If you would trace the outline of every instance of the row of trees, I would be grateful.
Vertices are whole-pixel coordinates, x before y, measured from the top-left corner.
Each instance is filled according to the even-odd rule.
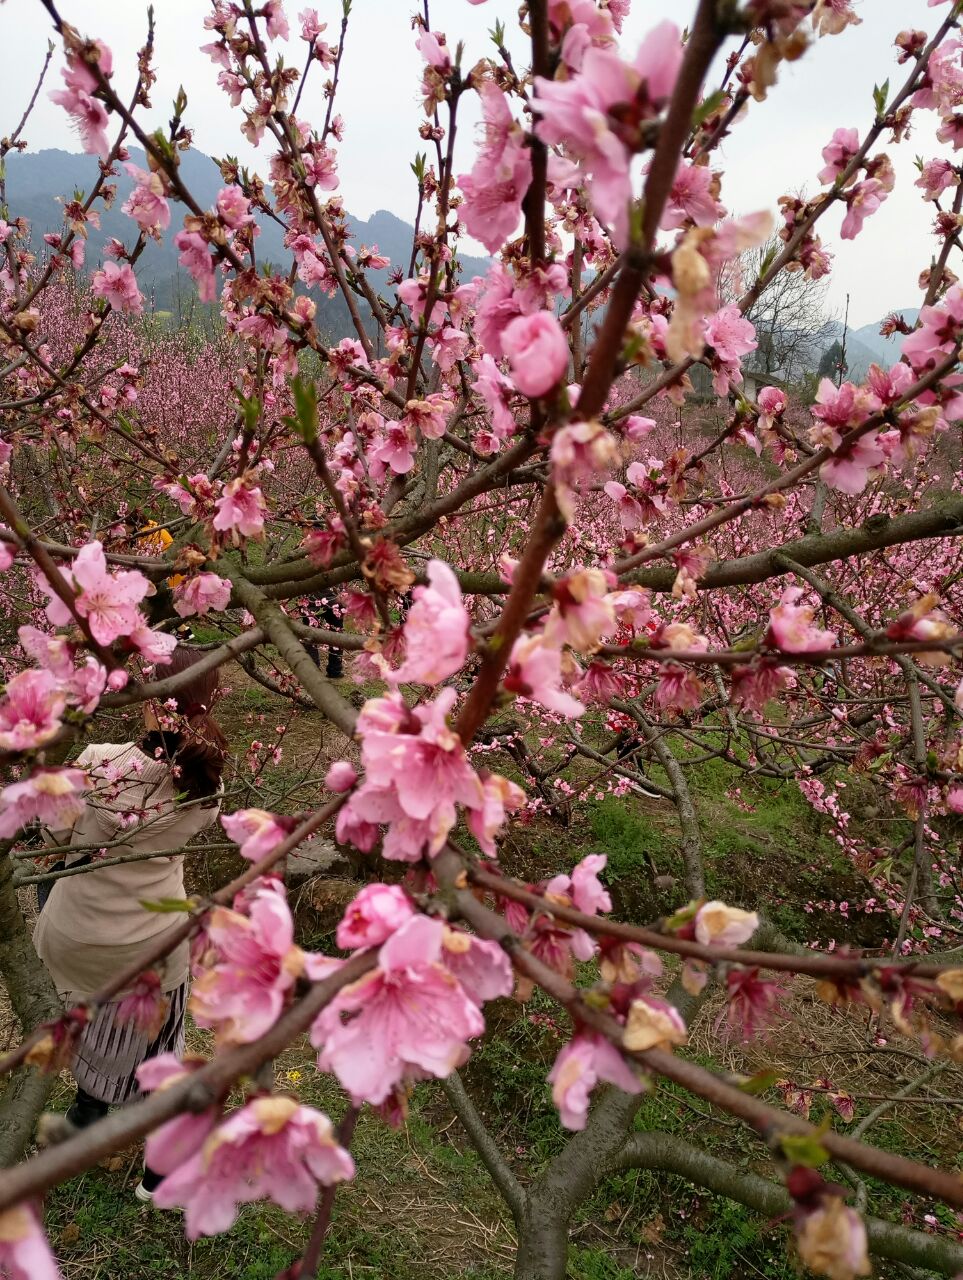
[[[945,835],[963,806],[959,674],[960,496],[955,452],[963,297],[952,270],[963,185],[955,156],[963,78],[957,4],[928,10],[934,30],[894,32],[899,65],[858,126],[828,138],[816,196],[782,198],[776,233],[770,212],[729,216],[718,147],[779,90],[779,69],[820,38],[858,39],[849,0],[697,0],[685,36],[670,22],[626,42],[627,0],[529,0],[519,16],[492,2],[492,48],[471,66],[458,38],[458,12],[416,14],[426,157],[415,166],[419,215],[411,255],[379,289],[380,255],[350,241],[336,202],[338,147],[352,142],[335,104],[352,56],[350,4],[326,31],[312,9],[292,21],[279,0],[217,0],[205,20],[207,51],[245,137],[268,155],[262,175],[224,160],[222,188],[208,208],[195,199],[178,161],[191,144],[189,98],[179,95],[166,129],[143,126],[154,80],[151,25],[130,100],[118,95],[109,32],[79,34],[44,0],[65,60],[57,99],[102,167],[96,184],[65,205],[64,229],[41,257],[13,207],[2,221],[0,579],[20,648],[6,648],[0,716],[0,968],[24,1037],[0,1062],[0,1266],[16,1279],[57,1274],[42,1231],[42,1194],[140,1136],[165,1179],[157,1200],[185,1206],[188,1236],[216,1233],[255,1197],[316,1214],[293,1276],[316,1275],[338,1183],[351,1175],[352,1119],[364,1105],[397,1122],[414,1082],[437,1078],[517,1223],[519,1277],[563,1277],[571,1215],[612,1168],[662,1168],[792,1222],[802,1262],[834,1280],[869,1274],[869,1254],[952,1275],[963,1266],[958,1242],[874,1217],[848,1202],[838,1169],[963,1209],[960,1178],[803,1119],[682,1051],[701,999],[720,985],[743,1033],[757,1035],[782,979],[808,975],[830,1003],[868,1008],[933,1054],[960,1061],[963,979],[953,954],[963,921],[958,849]],[[163,948],[194,940],[196,1016],[217,1038],[211,1061],[148,1064],[145,1097],[63,1142],[23,1157],[55,1072],[100,1004],[134,988],[149,1002],[151,956],[66,1011],[31,945],[16,885],[50,878],[33,832],[70,828],[95,782],[69,761],[124,710],[169,699],[187,680],[164,672],[183,616],[217,628],[200,667],[237,662],[275,694],[326,718],[346,743],[310,801],[240,806],[223,823],[249,867],[190,908]],[[873,856],[892,924],[885,950],[827,952],[789,945],[758,913],[708,898],[690,769],[705,760],[798,786],[835,825],[844,854],[865,861],[839,779],[859,773],[909,834]],[[843,214],[842,239],[855,237],[895,183],[888,154],[920,114],[935,112],[944,153],[927,163],[924,195],[939,211],[920,318],[892,368],[820,381],[811,409],[772,385],[748,396],[742,361],[795,368],[830,264],[822,229]],[[508,824],[570,815],[586,794],[653,788],[676,806],[684,881],[673,912],[642,924],[614,921],[603,858],[591,855],[537,885],[506,875],[497,853]],[[539,986],[572,1025],[547,1081],[571,1140],[545,1170],[523,1185],[489,1133],[457,1074],[485,1027],[485,1004]],[[338,928],[336,957],[300,949],[280,873],[287,855],[325,828],[358,856],[363,883]],[[669,1080],[761,1137],[776,1182],[632,1126],[641,1094]],[[177,226],[174,241],[202,302],[219,306],[225,332],[203,347],[144,326],[136,265],[148,241]],[[306,1031],[348,1100],[341,1127],[274,1087],[264,1066]],[[78,288],[82,240],[134,142],[149,158],[126,202],[130,233]],[[360,709],[311,662],[309,644],[340,646],[368,695]],[[355,334],[332,345],[316,325],[315,289],[339,293]],[[708,370],[719,405],[714,430],[683,412],[696,369]],[[485,115],[470,169],[458,165],[454,139],[469,94]],[[482,282],[461,280],[457,237],[466,228],[495,258]],[[307,625],[303,610],[323,592],[339,595],[346,631]],[[288,261],[264,268],[256,231],[266,219],[283,226]],[[518,20],[530,54],[523,65],[506,47],[506,24]],[[307,119],[305,82],[324,82],[324,115]],[[137,540],[149,522],[172,535],[166,551]],[[1,149],[22,144],[30,112]]]

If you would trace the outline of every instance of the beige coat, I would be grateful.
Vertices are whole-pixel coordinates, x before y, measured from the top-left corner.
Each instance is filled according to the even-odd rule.
[[[144,900],[184,898],[183,855],[171,855],[88,871],[56,881],[35,929],[34,943],[61,994],[77,1000],[90,995],[120,969],[135,961],[146,945],[183,922],[183,915],[149,911],[139,904]],[[151,759],[133,743],[88,746],[75,763],[87,769],[95,785],[82,814],[72,829],[50,834],[56,844],[86,845],[111,844],[107,857],[181,847],[216,820],[220,802],[174,804],[174,783],[168,761]],[[164,991],[172,991],[188,978],[189,946],[184,941],[157,967]],[[136,813],[136,823],[124,827],[131,813]]]

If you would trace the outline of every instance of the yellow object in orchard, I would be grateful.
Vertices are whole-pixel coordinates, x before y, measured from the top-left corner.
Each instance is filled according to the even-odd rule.
[[[152,555],[161,555],[175,540],[166,528],[158,528],[153,520],[137,533],[137,541],[143,550]],[[173,589],[184,581],[184,575],[172,575],[167,581],[167,585]]]

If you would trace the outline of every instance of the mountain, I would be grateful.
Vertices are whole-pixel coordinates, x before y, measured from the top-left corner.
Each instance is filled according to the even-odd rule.
[[[11,153],[6,160],[7,193],[11,214],[30,220],[35,251],[44,233],[60,233],[63,222],[63,203],[79,192],[88,192],[97,178],[97,158],[48,148],[37,152]],[[178,252],[172,241],[180,222],[174,206],[171,227],[160,242],[149,241],[135,268],[143,290],[152,293],[156,310],[179,312],[194,299],[192,282],[178,265]],[[379,210],[367,221],[347,215],[353,247],[378,245],[379,251],[389,257],[392,268],[408,272],[414,227],[387,210]],[[119,165],[116,197],[110,210],[99,205],[101,228],[89,227],[86,270],[95,269],[103,259],[106,243],[113,237],[131,245],[136,226],[121,209],[135,183]],[[219,189],[224,185],[218,167],[210,157],[194,150],[181,154],[180,172],[186,185],[202,208],[212,207]],[[332,300],[315,294],[321,326],[333,340],[354,333],[346,305],[340,295]],[[259,262],[285,262],[282,230],[272,219],[259,219],[261,233],[255,244]],[[466,277],[486,273],[490,264],[487,259],[458,254]],[[375,289],[386,292],[390,269],[368,273]],[[147,168],[144,151],[131,147],[130,160],[141,168]]]
[[[846,354],[849,378],[862,379],[873,362],[888,367],[899,359],[903,335],[898,333],[888,337],[882,337],[879,331],[885,317],[861,327],[849,329],[846,335]],[[912,328],[918,318],[919,308],[894,308]],[[843,324],[834,321],[832,328],[832,340],[842,340]]]

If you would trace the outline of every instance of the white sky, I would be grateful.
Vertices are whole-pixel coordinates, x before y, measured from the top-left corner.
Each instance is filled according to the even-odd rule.
[[[947,11],[918,0],[856,0],[863,24],[817,42],[799,63],[783,69],[767,103],[756,104],[726,142],[717,162],[724,168],[723,200],[734,213],[775,206],[778,195],[805,187],[814,192],[821,150],[837,125],[867,129],[873,118],[872,90],[875,80],[900,85],[907,69],[896,65],[892,41],[897,31],[912,26],[932,32]],[[363,218],[384,207],[411,222],[415,203],[410,161],[426,145],[418,138],[420,61],[410,28],[413,0],[354,0],[337,104],[348,125],[338,154],[345,208]],[[838,252],[830,289],[830,303],[841,319],[846,293],[850,292],[850,324],[859,327],[895,308],[919,305],[917,278],[932,253],[931,211],[915,188],[914,155],[938,155],[930,114],[920,114],[918,129],[898,147],[888,147],[897,171],[897,188],[855,242],[838,242],[841,210],[831,210],[821,228],[825,243]],[[239,119],[216,84],[217,69],[198,48],[210,38],[203,28],[207,0],[155,0],[158,81],[153,92],[153,126],[166,122],[178,83],[188,91],[187,122],[195,129],[195,144],[207,154],[235,154],[267,178],[267,143],[255,152],[237,131]],[[3,86],[1,133],[13,128],[32,89],[52,26],[39,0],[8,0],[0,6],[0,82]],[[134,55],[147,27],[143,0],[61,0],[60,13],[87,35],[103,38],[114,52],[115,80],[122,89],[133,83]],[[492,0],[477,6],[462,0],[432,0],[432,27],[447,32],[450,46],[464,39],[466,67],[491,49],[487,33],[498,16],[511,32],[519,0]],[[25,133],[31,150],[47,147],[79,150],[64,113],[43,92]],[[693,12],[691,0],[636,0],[623,41],[633,55],[640,39],[655,22],[669,16],[682,25]],[[471,167],[474,116],[465,116],[459,132],[456,173]],[[336,43],[341,13],[340,0],[314,0],[331,43]],[[320,122],[324,115],[320,76],[305,93],[300,115]],[[304,46],[297,38],[297,16],[305,0],[287,0],[295,66],[301,64]],[[52,67],[46,89],[61,86]]]

